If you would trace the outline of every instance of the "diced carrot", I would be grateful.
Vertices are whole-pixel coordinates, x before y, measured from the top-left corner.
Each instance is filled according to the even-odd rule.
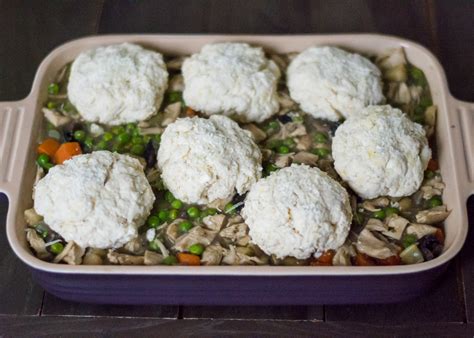
[[[395,256],[391,256],[385,259],[375,259],[377,265],[400,265],[401,261],[400,257],[397,255],[393,255]]]
[[[371,266],[375,265],[375,263],[374,259],[362,253],[357,253],[356,257],[355,258],[355,265],[360,266]]]
[[[196,266],[200,265],[200,257],[196,255],[185,253],[178,253],[177,256],[179,263],[183,264],[184,265],[189,265]]]
[[[37,151],[40,154],[45,154],[52,158],[60,146],[60,143],[55,139],[51,138],[47,138],[38,146]]]
[[[315,266],[332,266],[332,261],[335,254],[335,251],[333,250],[329,250],[325,252],[320,256],[320,257],[310,262],[310,265]]]
[[[439,167],[438,162],[434,159],[430,159],[428,163],[428,164],[427,168],[432,171],[435,171],[439,169]]]
[[[441,244],[443,244],[445,240],[445,236],[443,231],[441,231],[443,230],[438,228],[435,233],[434,235],[438,240]]]
[[[60,145],[60,146],[54,155],[54,162],[57,164],[61,164],[67,160],[71,159],[74,156],[82,154],[82,151],[79,143],[77,142],[67,142],[69,143],[64,143]]]
[[[197,115],[196,110],[195,112],[192,108],[188,107],[187,108],[185,113],[187,117],[193,117]]]

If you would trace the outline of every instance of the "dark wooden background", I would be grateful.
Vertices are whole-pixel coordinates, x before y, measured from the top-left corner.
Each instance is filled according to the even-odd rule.
[[[374,32],[397,35],[420,42],[436,54],[446,70],[451,90],[460,99],[474,101],[474,1],[403,1],[355,0],[351,1],[205,0],[122,1],[118,0],[48,1],[12,1],[0,0],[0,101],[21,99],[28,94],[38,64],[54,47],[68,40],[87,35],[115,33],[311,33]],[[304,335],[341,336],[471,336],[474,331],[474,249],[471,243],[474,239],[472,230],[462,252],[453,262],[436,287],[421,298],[405,303],[392,305],[251,307],[106,306],[70,303],[45,293],[31,278],[26,268],[11,252],[6,239],[4,227],[8,203],[6,197],[0,194],[0,336],[92,336],[211,335],[289,336]],[[474,197],[468,203],[471,228],[474,220]]]

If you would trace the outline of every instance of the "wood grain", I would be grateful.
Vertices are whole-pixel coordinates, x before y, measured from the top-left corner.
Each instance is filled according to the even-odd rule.
[[[90,338],[95,337],[128,337],[136,335],[143,337],[188,337],[195,336],[200,337],[219,336],[266,337],[276,336],[283,337],[365,337],[369,336],[386,337],[462,337],[473,336],[474,326],[470,324],[441,323],[401,325],[395,328],[377,324],[355,323],[326,323],[306,321],[266,321],[244,320],[171,320],[128,318],[107,318],[39,317],[0,318],[0,331],[7,337],[48,337],[69,336]]]

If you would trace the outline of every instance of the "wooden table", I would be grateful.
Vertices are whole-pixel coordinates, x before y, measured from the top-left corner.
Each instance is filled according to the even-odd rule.
[[[44,56],[56,46],[68,40],[87,35],[113,33],[289,33],[375,32],[402,36],[419,42],[431,49],[440,59],[447,73],[451,89],[458,98],[474,101],[474,29],[473,25],[474,1],[308,1],[304,0],[286,1],[257,0],[241,1],[219,0],[212,1],[186,0],[144,1],[10,1],[0,0],[0,101],[20,99],[28,94],[37,66]],[[48,294],[33,282],[25,266],[14,256],[7,243],[4,227],[8,204],[4,195],[0,196],[0,336],[129,336],[136,334],[141,336],[158,335],[267,335],[380,336],[433,335],[456,336],[472,335],[474,331],[474,250],[474,231],[470,232],[467,244],[434,289],[421,298],[406,303],[388,305],[253,307],[109,306],[80,304],[63,301]],[[470,211],[470,226],[474,225],[474,198],[471,197],[468,207]]]

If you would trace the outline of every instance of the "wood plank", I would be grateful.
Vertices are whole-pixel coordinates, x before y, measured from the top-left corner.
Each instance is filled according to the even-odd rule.
[[[7,337],[53,337],[64,336],[85,337],[89,338],[109,336],[118,337],[129,337],[137,335],[142,337],[169,336],[173,337],[196,336],[249,336],[268,337],[277,335],[282,337],[311,336],[334,337],[366,337],[371,334],[380,337],[459,337],[472,336],[474,332],[474,324],[441,323],[401,325],[396,327],[389,327],[379,324],[349,323],[328,323],[305,321],[286,321],[222,320],[172,320],[129,318],[109,318],[37,317],[0,317],[0,332]]]
[[[177,319],[178,315],[178,306],[139,306],[117,305],[106,305],[79,303],[62,300],[50,294],[45,293],[42,312],[42,316],[61,316],[65,315],[72,316],[83,316],[106,317],[141,317],[158,318]]]
[[[170,0],[153,1],[153,0],[138,1],[128,0],[109,0],[105,2],[101,18],[99,29],[99,33],[103,34],[108,33],[192,33],[206,31],[206,22],[208,15],[208,1]]]
[[[312,320],[321,321],[324,319],[323,306],[267,306],[263,307],[255,306],[185,306],[183,309],[183,319],[233,319],[280,320]]]
[[[473,18],[474,14],[474,1],[468,0],[442,1],[436,0],[433,6],[433,19],[436,31],[439,38],[440,60],[446,71],[450,89],[451,89],[453,94],[461,99],[474,102],[474,83],[473,79],[474,69],[474,22]]]
[[[5,229],[8,201],[5,195],[0,194],[0,301],[0,314],[31,315],[36,315],[40,312],[43,296],[43,290],[37,285],[33,281],[26,266],[16,258],[7,241]]]
[[[439,280],[435,288],[427,293],[427,294],[408,302],[396,304],[347,305],[333,306],[325,306],[326,321],[331,322],[358,322],[373,323],[391,325],[398,325],[406,323],[414,323],[455,322],[460,323],[464,321],[463,295],[460,291],[460,287],[458,283],[456,265],[454,262]]]
[[[463,291],[465,298],[466,318],[468,322],[474,322],[474,248],[472,244],[474,241],[474,195],[472,195],[467,202],[467,206],[469,221],[469,228],[466,242],[461,252],[460,257],[462,263],[460,266]]]
[[[0,36],[1,45],[0,52],[0,100],[12,100],[24,98],[30,90],[35,71],[43,58],[53,49],[62,43],[81,36],[95,34],[97,30],[98,21],[102,6],[102,0],[94,0],[82,1],[80,5],[72,1],[36,1],[20,0],[16,1],[0,0],[0,21],[1,25]]]

